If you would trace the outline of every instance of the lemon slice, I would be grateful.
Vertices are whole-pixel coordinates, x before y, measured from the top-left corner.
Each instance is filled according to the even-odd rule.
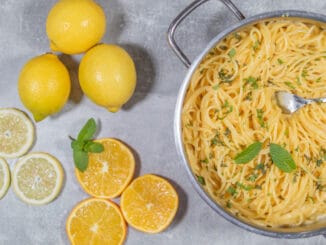
[[[0,158],[0,199],[5,195],[9,187],[10,183],[10,173],[8,165],[4,158]]]
[[[46,204],[50,202],[58,195],[60,191],[62,186],[64,173],[61,165],[59,161],[54,157],[49,154],[45,153],[30,153],[19,159],[15,165],[12,173],[12,177],[13,187],[15,192],[20,199],[27,203],[35,205],[41,205]]]
[[[0,157],[9,158],[15,158],[21,156],[27,152],[33,144],[34,140],[34,127],[32,122],[27,115],[23,112],[17,109],[11,108],[0,108]]]

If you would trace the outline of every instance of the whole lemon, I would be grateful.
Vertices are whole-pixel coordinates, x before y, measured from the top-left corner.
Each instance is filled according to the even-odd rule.
[[[19,96],[26,108],[30,110],[34,117],[35,121],[40,121],[52,114],[59,112],[66,102],[70,93],[71,84],[68,71],[62,62],[58,58],[56,55],[48,53],[31,59],[24,66],[21,71],[19,76],[18,87]]]
[[[100,41],[105,33],[106,25],[106,20],[104,11],[98,4],[91,0],[60,0],[53,6],[48,15],[46,23],[46,30],[50,43],[50,48],[54,51],[59,51],[68,54],[75,54],[85,52]]]
[[[89,50],[84,56],[81,61],[79,69],[79,79],[82,90],[93,102],[108,109],[109,111],[114,112],[118,111],[122,105],[128,101],[134,92],[136,84],[136,71],[134,63],[132,59],[124,49],[116,45],[100,44]]]

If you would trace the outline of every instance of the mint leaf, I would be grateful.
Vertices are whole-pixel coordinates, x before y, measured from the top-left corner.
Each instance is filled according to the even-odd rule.
[[[94,119],[92,118],[87,121],[87,122],[81,130],[78,135],[77,140],[80,141],[90,140],[94,135],[96,131],[96,123]]]
[[[104,146],[100,143],[91,141],[89,141],[85,144],[84,149],[86,152],[99,153],[103,151],[104,150]]]
[[[73,157],[76,168],[80,171],[83,172],[87,169],[88,163],[88,153],[84,151],[80,150],[74,150],[73,153]]]
[[[74,140],[71,142],[71,146],[73,150],[82,150],[83,148],[83,142],[77,141],[78,140]]]
[[[281,171],[289,173],[296,169],[296,165],[290,153],[285,149],[281,146],[277,144],[272,144],[274,143],[270,144],[270,152],[272,159],[273,162]]]
[[[252,160],[257,156],[260,151],[262,147],[262,143],[260,142],[255,142],[249,146],[237,155],[234,159],[234,160],[236,164],[242,164],[247,163]]]

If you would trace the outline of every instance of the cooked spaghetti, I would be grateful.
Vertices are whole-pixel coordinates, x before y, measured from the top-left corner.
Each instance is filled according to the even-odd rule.
[[[290,115],[283,114],[277,105],[274,93],[278,91],[289,91],[305,98],[326,97],[326,30],[324,25],[299,21],[294,19],[285,18],[283,19],[266,21],[250,26],[228,36],[214,47],[201,62],[192,76],[184,101],[182,113],[182,138],[190,165],[199,182],[211,197],[235,215],[256,224],[272,227],[296,226],[315,222],[326,215],[326,103],[314,103],[309,105]],[[272,143],[290,154],[296,167],[287,171],[281,165],[287,162],[277,164],[271,156],[270,147]],[[236,163],[235,159],[255,142],[261,142],[262,148],[252,159],[245,163]]]

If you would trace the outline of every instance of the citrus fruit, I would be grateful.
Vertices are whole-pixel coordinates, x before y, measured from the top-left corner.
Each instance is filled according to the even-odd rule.
[[[136,72],[134,63],[132,59],[126,51],[120,47],[115,45],[102,44],[94,47],[87,52],[81,61],[79,69],[79,79],[82,90],[93,102],[108,109],[109,111],[114,112],[118,111],[122,105],[128,101],[134,92],[136,84]]]
[[[20,156],[24,154],[29,150],[33,143],[35,135],[34,130],[33,124],[28,116],[23,112],[17,109],[11,108],[0,108],[0,157],[11,158],[15,158]]]
[[[46,29],[47,35],[50,41],[50,48],[54,51],[59,51],[68,54],[75,54],[84,52],[99,42],[102,38],[105,32],[106,26],[106,20],[104,12],[102,8],[92,0],[60,0],[53,6],[48,15],[46,23]]]
[[[160,177],[150,174],[148,174],[137,178],[126,188],[122,194],[120,203],[122,212],[128,224],[141,231],[149,233],[157,233],[167,228],[172,221],[178,209],[178,196],[176,191],[168,181]]]
[[[20,97],[23,103],[32,113],[36,121],[40,121],[48,116],[60,111],[69,97],[71,84],[69,74],[66,68],[56,55],[49,53],[33,58],[25,64],[20,73],[18,85],[18,89]]]
[[[113,198],[119,196],[132,179],[134,173],[135,165],[134,157],[130,149],[121,142],[117,140],[109,138],[97,140],[94,141],[100,143],[104,146],[104,151],[100,153],[89,153],[88,167],[83,173],[76,168],[75,172],[78,180],[84,190],[92,196],[102,198]]]
[[[82,245],[86,244],[97,245],[118,245],[124,242],[126,235],[126,225],[120,210],[116,204],[108,200],[94,198],[90,198],[80,202],[80,203],[75,206],[68,217],[66,224],[66,231],[72,245]]]
[[[9,187],[10,183],[10,171],[7,163],[4,158],[0,158],[0,200],[5,195]]]
[[[54,157],[47,153],[38,152],[40,153],[30,153],[24,156],[17,161],[15,165],[12,173],[12,177],[13,187],[15,192],[20,199],[29,204],[40,205],[48,203],[52,201],[59,193],[61,189],[63,181],[64,175],[62,167],[59,161]]]

